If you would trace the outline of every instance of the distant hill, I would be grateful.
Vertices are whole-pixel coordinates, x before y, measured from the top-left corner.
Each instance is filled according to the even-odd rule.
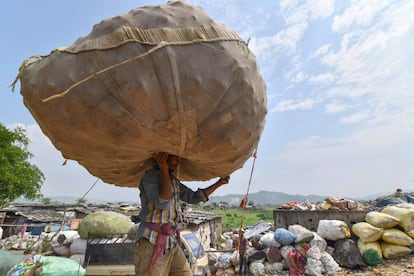
[[[266,191],[260,191],[258,192],[249,194],[249,201],[253,201],[256,206],[272,205],[276,206],[285,204],[289,202],[295,201],[304,202],[307,198],[311,203],[322,202],[329,196],[315,195],[293,195],[280,192]],[[208,201],[217,203],[226,202],[231,205],[236,205],[237,207],[244,196],[244,194],[228,194],[221,196],[210,196]],[[75,203],[78,198],[66,196],[56,197],[51,196],[49,199],[54,202],[58,202],[68,204]],[[349,199],[360,201],[366,201],[375,199],[381,196],[388,195],[392,195],[394,191],[387,193],[381,193],[369,195],[361,197],[352,198],[346,197]],[[87,203],[108,203],[108,200],[98,199],[87,199]],[[21,197],[13,202],[25,203],[33,202]],[[414,192],[413,190],[407,190],[406,192]],[[132,202],[132,204],[136,204],[138,202]]]
[[[302,202],[308,199],[311,203],[320,202],[324,201],[327,196],[311,195],[292,195],[279,192],[263,191],[258,192],[249,194],[249,201],[251,202],[253,201],[256,206],[265,205],[280,205],[285,204],[289,202],[296,201]],[[244,196],[245,195],[239,194],[230,194],[222,196],[210,196],[210,202],[220,203],[221,202],[226,202],[231,205],[238,205]]]

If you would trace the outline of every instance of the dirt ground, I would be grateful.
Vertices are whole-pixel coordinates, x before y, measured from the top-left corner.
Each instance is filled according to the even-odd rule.
[[[356,270],[352,269],[346,269],[344,268],[336,275],[341,276],[347,275],[364,276],[403,276],[414,275],[414,255],[411,254],[403,258],[400,258],[392,260],[384,260],[378,265],[374,267],[368,267],[364,269],[360,269]]]

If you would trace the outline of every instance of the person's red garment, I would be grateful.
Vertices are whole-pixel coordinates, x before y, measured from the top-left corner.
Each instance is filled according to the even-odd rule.
[[[170,235],[176,234],[176,236],[178,243],[180,243],[180,239],[179,230],[177,227],[173,227],[172,223],[167,223],[160,226],[156,224],[147,222],[144,222],[144,225],[148,228],[158,233],[156,246],[149,266],[147,271],[151,272],[153,266],[158,258],[162,257],[166,248],[167,242]]]

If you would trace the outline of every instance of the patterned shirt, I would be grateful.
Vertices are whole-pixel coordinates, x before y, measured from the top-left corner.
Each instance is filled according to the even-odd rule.
[[[138,218],[143,222],[148,222],[160,225],[167,223],[171,223],[176,227],[177,216],[181,216],[181,210],[179,202],[181,200],[190,204],[196,204],[200,202],[205,202],[209,199],[201,188],[196,191],[192,190],[180,182],[174,175],[170,175],[171,182],[173,187],[173,195],[171,199],[161,199],[159,195],[161,184],[160,171],[154,168],[146,172],[139,185],[141,205],[142,208]],[[149,229],[141,222],[137,232],[136,241],[143,237],[149,240],[152,244],[156,245],[157,237],[158,233]],[[176,242],[174,236],[170,236],[167,245],[167,249]]]

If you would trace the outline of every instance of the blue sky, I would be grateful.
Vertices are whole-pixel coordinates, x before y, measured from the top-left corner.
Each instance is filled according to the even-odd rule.
[[[260,141],[250,192],[266,190],[297,194],[317,194],[344,197],[352,197],[391,192],[398,188],[412,190],[414,183],[414,19],[414,1],[386,1],[376,0],[354,1],[315,0],[311,1],[223,0],[199,0],[189,2],[202,7],[210,16],[234,30],[246,41],[250,38],[249,47],[256,56],[262,74],[267,84],[268,112],[265,129]],[[62,166],[64,159],[40,130],[36,122],[23,104],[19,84],[13,94],[9,86],[17,74],[22,60],[34,55],[44,55],[56,48],[72,44],[77,38],[87,35],[95,24],[108,17],[120,14],[141,6],[162,4],[167,1],[74,0],[69,2],[57,0],[29,1],[15,0],[5,2],[0,10],[1,38],[0,52],[2,64],[0,68],[0,122],[10,128],[20,124],[25,127],[31,141],[29,149],[35,156],[32,161],[43,171],[46,177],[42,190],[45,196],[67,195],[80,198],[95,181],[94,177],[74,161]],[[135,201],[138,197],[138,189],[122,188],[99,182],[86,197],[125,201]],[[230,184],[217,190],[216,194],[246,193],[252,162],[249,158],[242,169],[233,173]],[[206,183],[188,183],[193,188],[209,184],[214,180]]]

